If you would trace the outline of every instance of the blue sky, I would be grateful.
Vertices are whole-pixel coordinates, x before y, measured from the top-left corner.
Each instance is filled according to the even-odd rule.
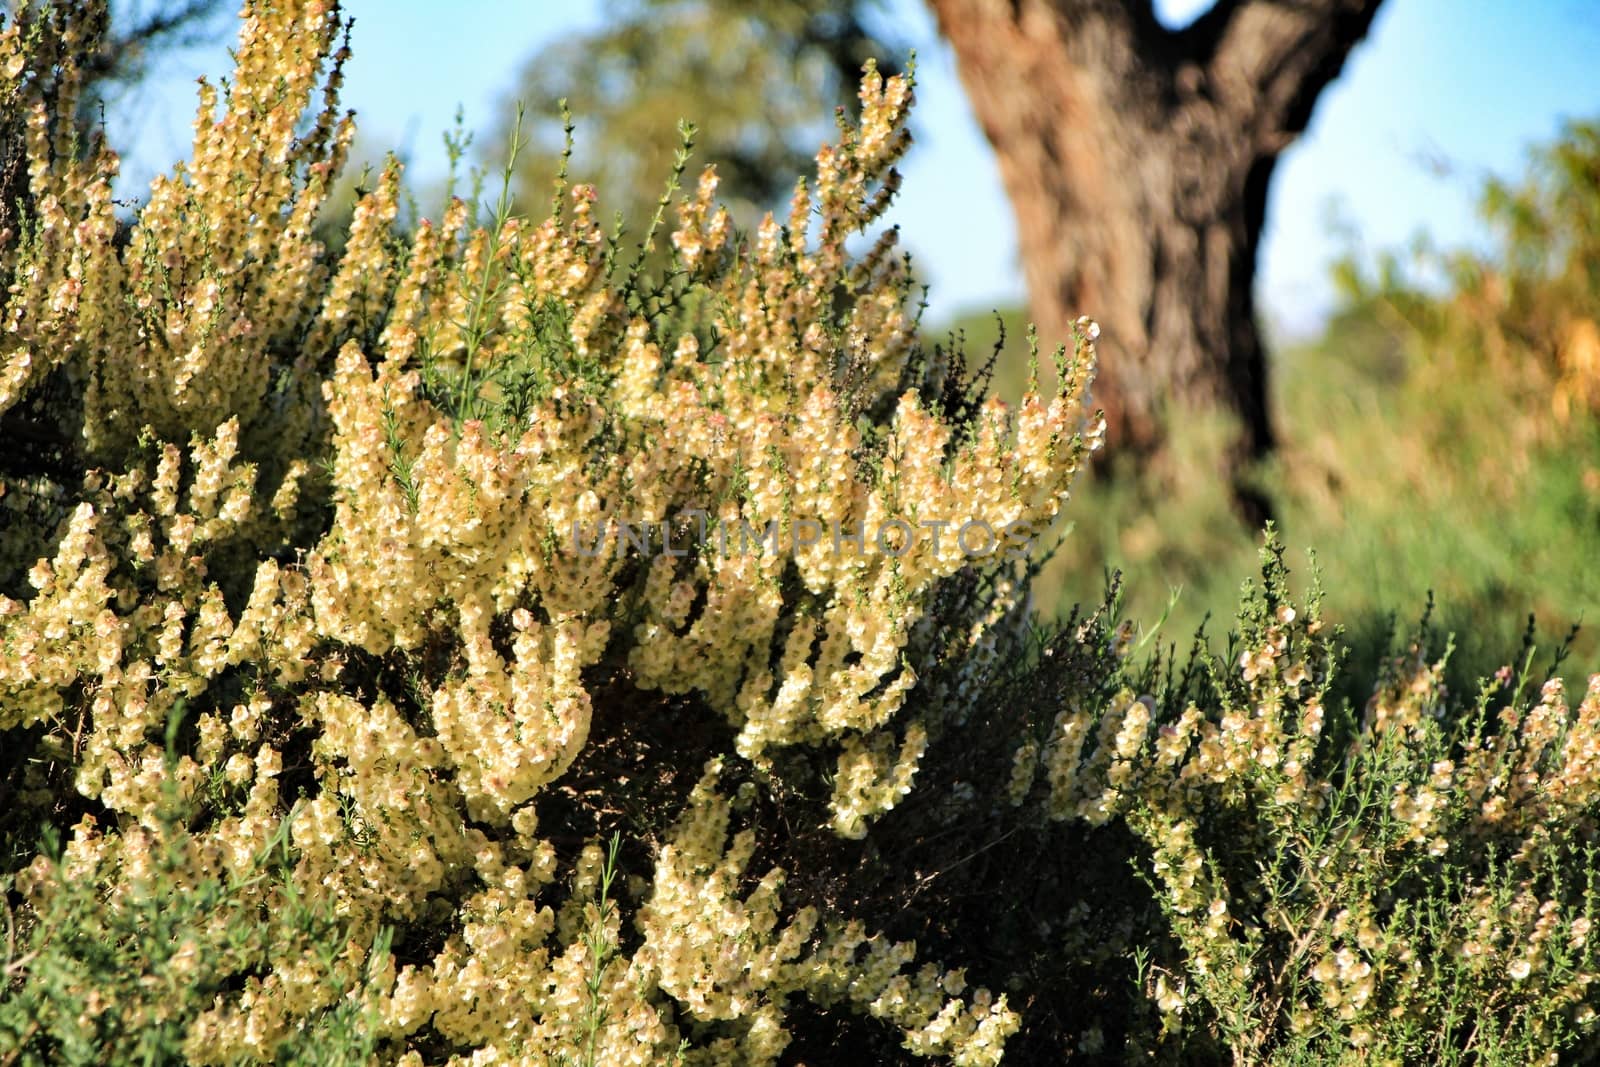
[[[1563,119],[1600,116],[1600,8],[1586,0],[1387,0],[1369,37],[1320,101],[1307,135],[1284,155],[1274,179],[1257,290],[1264,311],[1275,326],[1294,334],[1314,329],[1331,302],[1326,266],[1345,247],[1329,228],[1331,213],[1352,225],[1368,248],[1400,246],[1424,228],[1447,245],[1482,241],[1473,193],[1486,173],[1517,174],[1529,146],[1556,136]],[[356,110],[365,144],[408,147],[414,174],[425,181],[442,169],[441,135],[462,105],[468,126],[487,130],[498,124],[520,65],[542,45],[597,25],[603,15],[601,0],[465,0],[446,6],[417,0],[344,0],[356,24],[344,100]],[[893,215],[932,287],[930,317],[934,323],[961,310],[1021,302],[1023,287],[1015,251],[1014,225],[991,154],[970,114],[949,51],[920,0],[887,0],[891,29],[919,49],[917,144],[906,164],[904,192]],[[155,78],[112,118],[127,160],[121,196],[138,195],[131,186],[185,154],[196,75],[228,71],[224,44],[166,59]],[[1205,0],[1161,0],[1157,11],[1179,24],[1210,4]]]

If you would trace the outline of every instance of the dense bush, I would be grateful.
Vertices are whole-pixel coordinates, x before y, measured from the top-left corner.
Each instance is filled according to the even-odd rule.
[[[861,124],[821,156],[817,183],[798,192],[792,220],[735,247],[709,171],[678,211],[673,275],[647,280],[594,219],[592,191],[574,187],[542,226],[500,214],[475,228],[463,203],[404,237],[393,230],[400,172],[392,166],[357,209],[342,257],[332,262],[310,236],[354,128],[336,109],[339,19],[329,3],[248,8],[232,82],[203,90],[193,161],[157,185],[124,236],[108,192],[113,157],[68,141],[71,36],[89,16],[70,7],[27,13],[6,34],[9,100],[30,130],[30,216],[9,236],[4,405],[38,401],[47,427],[74,420],[54,463],[73,472],[9,490],[3,711],[22,827],[41,810],[73,827],[60,855],[32,858],[14,879],[24,926],[40,943],[17,957],[10,1029],[44,1050],[78,1050],[125,1033],[166,1033],[196,1060],[273,1055],[308,1023],[353,1002],[391,1046],[653,1063],[687,1042],[687,1060],[777,1055],[789,998],[885,1018],[914,1050],[989,1062],[1017,1023],[1006,1001],[878,935],[855,916],[793,898],[748,809],[780,777],[847,839],[908,792],[924,750],[985,680],[992,646],[1017,624],[1017,561],[998,549],[978,558],[912,524],[948,517],[998,532],[1052,517],[1084,452],[1086,353],[1062,393],[1018,412],[969,403],[942,369],[918,362],[904,266],[887,236],[860,261],[843,248],[888,206],[911,86],[867,76]],[[126,995],[52,930],[104,927],[113,972],[143,955],[153,897],[196,902],[165,916],[180,944],[144,964],[167,979]],[[650,852],[620,859],[637,876],[626,912],[596,903],[601,835],[617,825]],[[99,922],[41,923],[85,883],[105,889]],[[634,758],[654,734],[685,735],[665,767]],[[295,900],[338,932],[272,928],[296,915]],[[62,508],[61,526],[22,523],[23,509]],[[661,544],[688,542],[698,520],[710,529],[693,553]],[[321,83],[323,108],[301,120]]]
[[[1009,408],[968,388],[962,364],[918,349],[909,275],[890,231],[858,257],[847,250],[891,201],[912,86],[865,72],[861,114],[797,190],[789,224],[732,233],[709,170],[676,204],[676,228],[632,244],[598,225],[592,189],[563,188],[542,224],[453,201],[438,221],[397,228],[398,166],[361,200],[338,255],[313,236],[354,129],[337,108],[340,21],[331,2],[247,5],[232,80],[202,89],[193,156],[123,225],[109,194],[115,156],[73,133],[74,53],[101,19],[91,2],[22,8],[0,36],[0,128],[26,129],[26,181],[0,246],[7,291],[0,349],[0,418],[13,449],[0,459],[0,867],[6,906],[0,1063],[168,1061],[651,1063],[889,1062],[909,1054],[967,1064],[1084,1056],[1176,1062],[1528,1062],[1591,1042],[1600,678],[1575,710],[1559,684],[1510,673],[1465,702],[1443,690],[1425,636],[1390,663],[1364,711],[1332,699],[1339,652],[1315,605],[1293,605],[1275,544],[1225,653],[1145,660],[1110,604],[1046,633],[1029,623],[1027,535],[1049,526],[1101,429],[1087,402],[1094,326],[1056,352],[1056,390]],[[671,268],[646,272],[660,241]]]

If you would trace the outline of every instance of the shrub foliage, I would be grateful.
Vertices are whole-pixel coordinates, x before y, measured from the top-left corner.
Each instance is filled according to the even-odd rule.
[[[1185,1062],[1529,1062],[1591,1041],[1600,678],[1573,709],[1560,682],[1508,674],[1464,704],[1443,689],[1425,634],[1393,660],[1364,710],[1330,699],[1339,653],[1315,606],[1291,604],[1274,544],[1226,654],[1143,660],[1110,603],[1047,634],[1029,625],[1030,562],[1010,535],[1047,529],[1102,429],[1087,399],[1096,329],[1088,321],[1056,355],[1056,389],[1010,408],[969,388],[961,361],[920,351],[910,275],[891,230],[871,238],[897,187],[912,82],[865,71],[860,112],[797,188],[789,220],[734,233],[708,170],[633,242],[595,220],[591,188],[563,185],[542,223],[459,201],[403,230],[397,164],[360,201],[337,253],[314,235],[354,130],[337,105],[344,26],[330,1],[257,2],[246,6],[231,80],[201,87],[193,153],[123,222],[110,195],[116,156],[76,134],[73,56],[104,19],[95,2],[20,7],[0,35],[0,128],[26,129],[26,180],[1,238],[0,418],[16,447],[0,460],[0,870],[5,892],[0,1062],[782,1063],[935,1057],[971,1066],[1067,1052]]]

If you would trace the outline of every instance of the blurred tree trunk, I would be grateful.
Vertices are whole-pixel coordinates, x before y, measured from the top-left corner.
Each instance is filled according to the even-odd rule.
[[[1079,314],[1095,316],[1103,328],[1097,400],[1107,411],[1112,445],[1147,450],[1161,446],[1166,418],[1211,411],[1234,418],[1236,436],[1220,460],[1247,520],[1265,518],[1265,504],[1237,482],[1244,465],[1273,448],[1263,348],[1256,322],[1252,288],[1269,182],[1277,157],[1307,125],[1315,100],[1367,32],[1381,0],[1222,0],[1187,29],[1172,32],[1158,23],[1147,0],[930,0],[943,34],[953,44],[964,85],[996,155],[1016,217],[1031,306],[1043,338],[1062,340]]]

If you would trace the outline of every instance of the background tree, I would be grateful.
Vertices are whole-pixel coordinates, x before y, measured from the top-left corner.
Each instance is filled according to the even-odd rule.
[[[571,178],[599,185],[606,213],[621,212],[632,230],[641,229],[654,210],[681,144],[677,124],[686,119],[696,125],[696,161],[717,163],[721,180],[718,195],[741,222],[749,223],[786,196],[818,147],[834,134],[825,117],[841,104],[852,117],[858,108],[855,92],[863,63],[874,57],[886,75],[899,70],[904,49],[871,35],[863,21],[880,0],[778,0],[754,6],[737,0],[610,0],[604,25],[591,34],[554,43],[531,57],[512,95],[528,108],[530,142],[519,157],[517,186],[528,207],[547,201],[564,142],[559,100],[566,99],[577,126]],[[512,139],[507,128],[485,147],[501,153]]]
[[[1306,128],[1317,98],[1367,31],[1382,0],[1221,0],[1187,28],[1175,31],[1160,24],[1147,0],[929,0],[996,158],[1015,213],[1033,315],[1047,338],[1065,336],[1071,320],[1084,312],[1096,315],[1106,331],[1097,395],[1107,409],[1113,441],[1147,448],[1161,442],[1166,409],[1219,412],[1237,420],[1234,442],[1222,459],[1247,518],[1260,519],[1265,503],[1236,482],[1243,462],[1270,451],[1274,438],[1266,401],[1266,366],[1251,293],[1271,176],[1278,157]]]
[[[1240,481],[1246,464],[1272,449],[1264,353],[1251,293],[1270,180],[1277,158],[1307,126],[1315,101],[1370,26],[1381,0],[1223,0],[1181,31],[1162,26],[1147,0],[929,0],[998,162],[1016,217],[1032,315],[1046,339],[1064,338],[1077,315],[1092,314],[1106,331],[1096,396],[1108,411],[1112,442],[1147,451],[1161,446],[1169,417],[1207,412],[1227,419],[1220,468],[1247,520],[1264,519],[1267,503]],[[566,95],[580,116],[579,171],[613,192],[609,208],[648,218],[677,145],[670,133],[677,118],[692,117],[702,128],[700,156],[722,165],[727,196],[746,205],[766,205],[785,189],[814,142],[813,117],[848,96],[854,71],[866,54],[892,55],[895,43],[875,39],[866,26],[872,3],[855,0],[800,0],[752,6],[728,0],[633,0],[615,5],[603,31],[547,49],[532,60],[518,94],[541,105]],[[542,192],[560,144],[552,122],[525,170],[525,190]]]

